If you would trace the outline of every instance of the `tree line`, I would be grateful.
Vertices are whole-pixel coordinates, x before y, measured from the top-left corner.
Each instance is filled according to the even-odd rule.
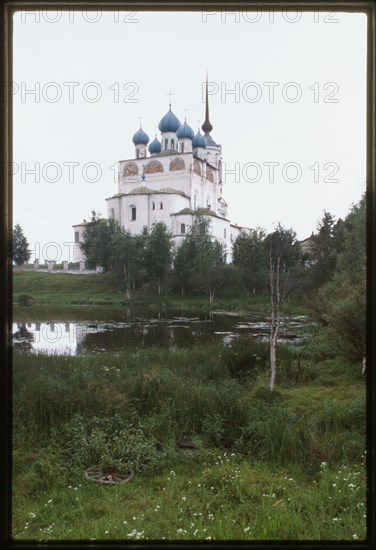
[[[170,232],[164,223],[156,223],[149,233],[133,235],[113,219],[103,219],[94,211],[87,225],[81,245],[88,268],[102,266],[105,271],[111,272],[129,300],[133,291],[149,289],[160,294],[178,293],[182,295],[206,295],[211,303],[217,295],[227,298],[259,295],[268,299],[271,305],[270,335],[271,389],[275,375],[276,348],[282,303],[290,296],[298,297],[328,330],[338,350],[349,358],[356,361],[365,356],[366,268],[366,204],[364,195],[359,203],[354,205],[344,220],[337,219],[326,211],[310,238],[310,250],[303,251],[293,229],[286,229],[279,224],[273,232],[268,233],[261,227],[240,234],[233,243],[231,264],[226,263],[226,252],[222,244],[211,235],[210,218],[200,211],[196,212],[192,226],[179,246],[174,248]],[[18,224],[13,231],[13,259],[18,266],[29,260],[28,242]]]

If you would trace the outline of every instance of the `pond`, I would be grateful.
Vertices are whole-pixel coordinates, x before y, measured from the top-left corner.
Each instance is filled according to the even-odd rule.
[[[61,319],[46,315],[42,318],[13,322],[13,347],[16,352],[32,351],[53,354],[71,354],[75,355],[91,353],[118,352],[156,347],[173,350],[216,342],[228,344],[235,338],[245,334],[266,341],[269,337],[269,320],[263,316],[251,313],[243,314],[228,312],[191,312],[164,311],[154,312],[138,310],[134,311],[128,309],[121,312],[106,311],[107,320],[103,320],[103,314],[96,319],[92,319],[92,314],[86,319]],[[305,316],[283,317],[281,325],[279,341],[299,342],[302,338],[302,330],[307,323]]]

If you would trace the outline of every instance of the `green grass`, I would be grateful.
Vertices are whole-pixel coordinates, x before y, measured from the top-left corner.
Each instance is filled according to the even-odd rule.
[[[14,459],[13,534],[16,539],[50,540],[65,539],[141,539],[296,540],[362,540],[365,536],[365,385],[357,367],[336,359],[304,364],[307,375],[299,385],[289,381],[291,354],[281,350],[277,390],[271,395],[267,387],[268,376],[267,365],[260,369],[256,363],[239,376],[234,366],[240,353],[253,353],[241,347],[232,348],[233,357],[219,345],[173,351],[154,349],[125,354],[76,357],[14,354]],[[111,465],[121,470],[135,468],[136,476],[131,483],[113,487],[99,486],[83,478],[84,469],[94,464]],[[192,438],[197,448],[194,452],[181,451],[175,442],[183,437]]]
[[[15,539],[58,540],[97,539],[156,540],[363,540],[365,536],[365,491],[364,470],[361,464],[330,470],[323,465],[315,480],[297,477],[291,469],[279,469],[272,471],[262,463],[249,463],[234,453],[216,451],[198,456],[181,458],[177,466],[159,475],[148,477],[137,474],[131,483],[118,486],[100,486],[85,479],[77,472],[56,472],[57,478],[54,486],[36,495],[30,493],[25,479],[14,500],[14,507],[17,512],[17,518],[14,524]]]
[[[172,294],[167,295],[163,294],[159,295],[150,291],[132,291],[130,300],[126,300],[125,293],[120,290],[111,273],[87,275],[79,274],[42,273],[26,270],[13,272],[13,303],[34,307],[35,308],[58,307],[62,309],[83,306],[121,306],[128,305],[165,308],[181,308],[185,310],[210,310],[221,309],[239,311],[251,310],[255,312],[268,314],[270,310],[270,298],[266,295],[243,294],[235,298],[216,297],[211,304],[206,295],[194,295],[184,296]],[[282,307],[283,314],[304,314],[301,303],[296,299],[286,301]]]

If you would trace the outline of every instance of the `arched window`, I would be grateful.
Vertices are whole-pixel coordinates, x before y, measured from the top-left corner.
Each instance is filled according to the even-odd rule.
[[[224,228],[224,238],[226,238],[227,234],[226,228]]]
[[[161,202],[159,203],[160,209],[161,211],[163,208],[163,202]]]
[[[184,223],[182,223],[181,226],[181,234],[185,234],[186,230],[186,227]]]
[[[110,216],[113,220],[115,216],[114,213],[114,209],[112,208],[111,207]]]
[[[175,143],[174,139],[171,139],[171,150],[174,150],[175,148]]]
[[[155,202],[152,202],[152,210],[155,210]]]
[[[184,151],[184,148],[185,144],[183,141],[180,145],[180,150],[183,154]]]
[[[136,219],[136,208],[135,206],[131,206],[130,208],[131,212],[131,221],[135,221]]]
[[[168,148],[168,139],[165,139],[164,144],[164,149],[167,150]]]

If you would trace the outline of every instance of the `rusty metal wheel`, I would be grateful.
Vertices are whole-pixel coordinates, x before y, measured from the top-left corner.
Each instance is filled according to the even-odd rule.
[[[113,468],[109,467],[105,467],[91,466],[85,470],[84,474],[86,478],[94,482],[102,484],[117,484],[129,482],[133,479],[135,474],[134,470],[130,470],[123,474],[119,472]]]

